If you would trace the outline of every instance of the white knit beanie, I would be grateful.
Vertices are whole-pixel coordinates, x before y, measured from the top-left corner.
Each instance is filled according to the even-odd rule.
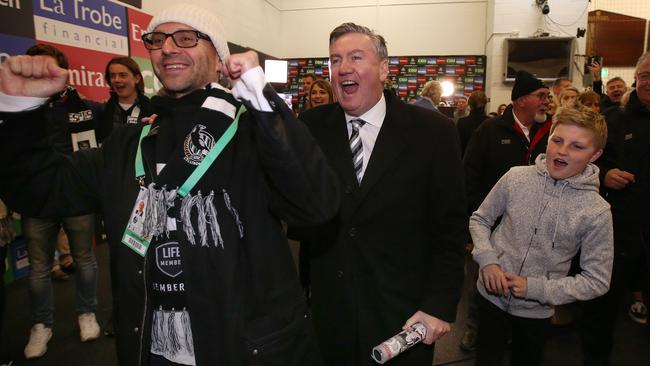
[[[230,54],[224,30],[221,22],[216,15],[207,10],[191,4],[181,3],[165,9],[155,16],[150,23],[147,32],[151,32],[160,24],[173,22],[180,23],[190,26],[203,33],[209,36],[222,62],[226,62]]]

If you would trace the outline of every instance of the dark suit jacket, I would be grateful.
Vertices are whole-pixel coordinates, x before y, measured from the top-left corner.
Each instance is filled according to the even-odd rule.
[[[457,127],[460,139],[461,145],[461,149],[463,155],[468,143],[473,133],[479,126],[482,122],[488,119],[488,117],[485,112],[483,108],[479,110],[472,110],[469,115],[469,116],[459,119],[457,123]]]
[[[360,188],[354,175],[344,113],[338,103],[307,110],[301,117],[307,124],[339,178],[342,187],[340,212],[332,221],[312,231],[311,261],[312,297],[314,320],[322,351],[327,365],[346,366],[375,365],[370,356],[372,348],[400,331],[405,321],[418,310],[449,322],[454,321],[463,278],[463,249],[467,223],[464,186],[458,135],[452,121],[426,109],[405,104],[390,93],[385,93],[387,112]],[[420,345],[391,361],[391,365],[432,365],[432,348]]]

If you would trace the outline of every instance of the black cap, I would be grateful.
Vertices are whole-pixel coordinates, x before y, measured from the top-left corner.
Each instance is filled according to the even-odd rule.
[[[513,101],[534,91],[541,88],[548,88],[542,80],[536,78],[528,72],[520,69],[517,73],[511,95],[511,100]]]

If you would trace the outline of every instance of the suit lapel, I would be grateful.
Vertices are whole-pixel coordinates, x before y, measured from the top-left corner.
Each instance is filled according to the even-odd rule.
[[[409,126],[408,122],[409,120],[408,111],[403,109],[399,102],[392,96],[385,94],[386,100],[386,115],[378,136],[367,168],[361,183],[361,200],[365,197],[374,185],[379,181],[402,151],[405,147],[407,142],[406,134]],[[348,147],[348,154],[351,160],[351,154]]]

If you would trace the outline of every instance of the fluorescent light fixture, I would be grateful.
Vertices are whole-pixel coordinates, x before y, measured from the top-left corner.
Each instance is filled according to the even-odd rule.
[[[281,60],[265,60],[265,76],[266,82],[275,83],[287,83],[287,61]]]
[[[441,84],[443,91],[442,96],[444,97],[448,97],[453,95],[455,90],[455,87],[453,83],[447,80],[443,81],[442,80]]]

